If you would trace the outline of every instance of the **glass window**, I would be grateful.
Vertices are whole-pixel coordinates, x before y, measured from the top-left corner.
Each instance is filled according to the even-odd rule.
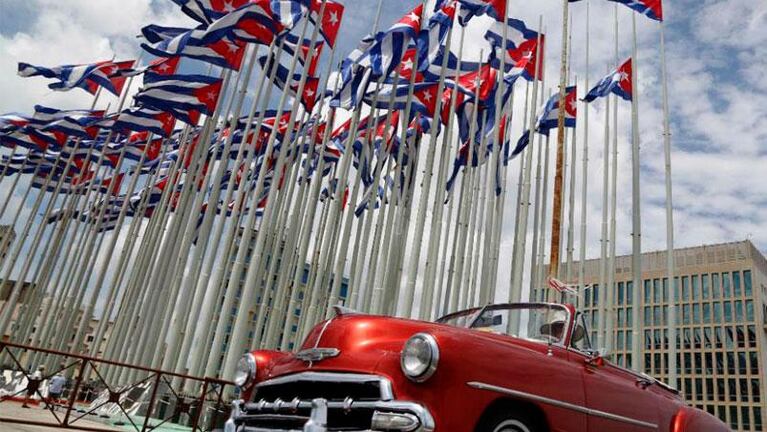
[[[731,287],[729,273],[725,272],[724,271],[721,275],[722,281],[722,288],[723,298],[730,298],[731,296]]]
[[[661,347],[661,334],[660,330],[657,329],[653,331],[654,347],[656,349],[660,349]]]
[[[701,276],[702,298],[704,299],[708,299],[710,295],[709,275],[705,274]]]
[[[692,374],[692,357],[690,353],[684,353],[684,370],[685,374]]]
[[[584,304],[587,306],[591,305],[591,290],[589,289],[585,289],[584,292]]]
[[[652,298],[652,294],[651,281],[649,280],[644,280],[644,300],[645,304],[649,304],[650,303]]]
[[[738,352],[738,372],[741,374],[747,374],[748,372],[747,360],[746,353],[744,352]]]
[[[725,340],[726,344],[725,344],[727,348],[733,348],[734,346],[734,340],[733,329],[730,327],[726,327],[725,330],[725,334],[726,338]]]
[[[618,294],[617,296],[619,305],[623,305],[625,300],[624,301],[625,291],[625,287],[623,282],[619,282],[617,285]]]
[[[720,402],[725,400],[725,383],[724,379],[719,378],[716,380],[717,392],[717,398]]]
[[[750,322],[754,322],[754,310],[753,301],[751,300],[746,300],[745,305],[746,303],[746,320]]]
[[[722,333],[722,328],[720,327],[715,327],[715,343],[716,348],[720,348],[724,345],[723,344],[724,339]]]
[[[716,352],[715,355],[716,360],[715,364],[716,368],[716,373],[719,375],[723,375],[725,370],[724,359],[724,354],[721,352]],[[719,392],[722,396],[725,393],[722,391]]]
[[[754,430],[762,430],[762,424],[761,407],[753,407],[753,418]]]
[[[719,281],[719,275],[715,273],[711,275],[712,298],[717,299],[721,297],[721,291]]]
[[[701,347],[702,341],[700,328],[694,328],[693,331],[695,345],[694,343],[694,346],[697,350]]]
[[[688,276],[683,276],[682,279],[682,301],[684,302],[689,301],[689,293],[690,289],[689,278]]]
[[[633,283],[632,281],[628,281],[627,283],[626,281],[626,304],[630,306],[633,302]],[[631,360],[629,356],[626,356],[627,362]]]
[[[756,339],[756,333],[755,326],[753,325],[748,325],[747,327],[748,339],[748,346],[751,348],[755,348],[757,344]]]
[[[709,327],[705,327],[704,330],[704,344],[706,348],[711,348],[713,345],[713,340],[712,329]]]
[[[652,349],[653,342],[652,341],[652,331],[650,330],[646,330],[644,331],[645,341],[645,349],[648,350]]]
[[[752,288],[751,271],[749,270],[745,270],[747,271],[743,271],[743,280],[745,295],[747,297],[751,297],[753,293],[752,292]]]
[[[691,348],[692,345],[691,340],[691,331],[688,327],[683,329],[684,341],[684,348],[687,349]]]
[[[644,325],[649,327],[652,323],[652,309],[649,305],[644,308]]]
[[[732,317],[731,302],[727,301],[725,301],[723,306],[724,310],[724,322],[728,322],[726,323],[732,322]]]
[[[690,306],[689,304],[685,304],[684,306],[683,304],[683,324],[690,324]]]
[[[703,322],[706,323],[711,323],[711,304],[709,303],[704,303],[703,306]]]
[[[624,326],[624,309],[620,308],[618,309],[617,310],[617,327],[621,328],[622,327]]]
[[[619,331],[617,332],[616,341],[616,349],[619,350],[623,350],[624,348],[624,333],[623,331]]]
[[[653,324],[657,326],[661,325],[662,315],[660,306],[654,306],[653,311],[654,317]]]
[[[730,426],[734,429],[739,429],[738,424],[738,410],[737,406],[731,406],[729,407],[730,417]],[[735,400],[732,395],[730,400]]]
[[[592,306],[598,306],[599,298],[599,286],[596,284],[595,283],[592,287],[593,297],[593,301]]]
[[[626,326],[629,327],[633,326],[632,309],[631,307],[630,307],[626,309]]]
[[[713,322],[716,323],[720,323],[723,321],[721,320],[722,316],[721,303],[717,302],[713,302]]]
[[[700,297],[700,291],[699,276],[697,275],[693,275],[692,277],[691,275],[692,293],[692,299],[697,301]]]
[[[737,399],[737,384],[736,379],[732,378],[728,379],[728,384],[729,396],[728,400],[732,401],[736,401]]]
[[[700,304],[695,303],[693,306],[693,322],[698,325],[701,321],[700,322],[701,316],[701,308]]]
[[[752,400],[755,402],[760,402],[760,391],[759,380],[757,379],[751,379],[751,392]]]
[[[736,271],[732,272],[732,279],[733,293],[735,297],[740,297],[741,295],[741,283],[740,272]]]
[[[727,361],[727,373],[734,375],[736,372],[735,357],[735,353],[733,352],[728,352],[726,353]]]
[[[654,279],[653,282],[654,300],[656,303],[660,303],[663,299],[662,298],[662,288],[661,288],[659,279]]]
[[[744,319],[743,303],[739,300],[738,300],[734,302],[735,308],[735,315],[737,322],[742,322]]]

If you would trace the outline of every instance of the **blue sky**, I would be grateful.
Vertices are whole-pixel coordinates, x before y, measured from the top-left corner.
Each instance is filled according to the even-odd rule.
[[[767,250],[767,198],[763,186],[767,181],[767,81],[762,77],[767,67],[767,2],[751,0],[667,0],[665,5],[673,142],[674,196],[677,246],[690,246],[751,238],[761,250]],[[85,92],[51,93],[40,78],[22,79],[15,75],[17,61],[46,65],[88,62],[112,57],[125,58],[138,56],[138,43],[135,36],[146,23],[192,26],[170,0],[3,0],[0,9],[0,112],[30,112],[36,103],[65,108],[86,108],[91,100]],[[642,141],[642,205],[644,250],[665,248],[664,188],[659,76],[658,24],[638,15],[640,126]],[[592,85],[614,61],[613,4],[603,0],[591,0],[591,69],[585,67],[585,32],[586,2],[573,4],[573,73],[581,80],[588,74]],[[595,102],[590,112],[590,159],[588,209],[588,247],[590,257],[598,254],[601,205],[601,168],[604,122],[603,102]],[[535,28],[541,15],[548,38],[547,88],[553,87],[557,78],[561,35],[561,0],[511,0],[511,14]],[[631,190],[628,104],[622,104],[620,112],[618,231],[618,253],[629,252],[631,239]],[[379,0],[346,0],[347,11],[336,58],[349,52],[360,38],[370,31]],[[629,57],[631,50],[631,12],[623,6],[618,9],[620,58]],[[384,0],[381,27],[386,27],[419,3],[414,1]],[[489,21],[478,20],[468,31],[466,52],[476,55],[483,47],[482,34]],[[511,253],[511,222],[506,225],[502,253]],[[512,163],[509,184],[515,183],[517,165]],[[512,134],[521,133],[521,121],[512,129]],[[2,181],[0,190],[6,190],[10,182]],[[513,213],[509,206],[505,216],[511,220]],[[578,132],[579,146],[583,139],[582,127]],[[521,96],[515,109],[521,114]],[[103,105],[115,100],[102,100]]]

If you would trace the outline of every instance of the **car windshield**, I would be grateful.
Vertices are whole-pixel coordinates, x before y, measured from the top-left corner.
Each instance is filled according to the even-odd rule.
[[[440,322],[461,327],[469,327],[477,330],[507,335],[515,337],[549,343],[563,343],[568,326],[569,314],[565,306],[546,304],[507,304],[489,306],[481,310],[481,314],[477,309],[461,312],[444,317]]]

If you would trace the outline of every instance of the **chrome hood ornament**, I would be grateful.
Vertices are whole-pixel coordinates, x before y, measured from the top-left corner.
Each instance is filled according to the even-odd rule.
[[[336,357],[340,354],[340,350],[336,348],[325,348],[313,347],[315,348],[306,349],[299,352],[294,356],[302,361],[309,363],[310,368],[314,363],[322,361],[326,359]]]

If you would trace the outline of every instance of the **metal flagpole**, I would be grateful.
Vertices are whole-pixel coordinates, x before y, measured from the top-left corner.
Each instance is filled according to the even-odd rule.
[[[644,365],[642,351],[641,324],[638,307],[641,301],[642,269],[641,246],[641,211],[640,176],[641,172],[640,161],[640,146],[638,100],[638,84],[637,79],[638,61],[636,27],[636,14],[632,13],[633,46],[632,83],[632,175],[632,202],[632,223],[633,239],[632,243],[633,297],[633,303],[637,309],[633,320],[632,335],[632,368],[636,371],[644,371]],[[668,282],[673,285],[673,279]]]
[[[530,200],[532,179],[533,147],[528,147],[524,164],[526,168],[522,191],[521,205],[519,218],[516,222],[518,235],[515,239],[515,258],[514,258],[508,297],[510,302],[519,302],[522,297],[523,274],[525,266],[526,246],[528,231],[528,222],[531,204]],[[537,105],[539,96],[537,76],[541,70],[545,73],[545,64],[541,60],[541,56],[545,55],[541,48],[541,32],[543,25],[541,15],[538,28],[539,34],[536,46],[536,61],[528,123],[528,138],[531,146],[534,142],[534,137]],[[544,92],[539,92],[542,100]]]
[[[603,292],[603,296],[605,299],[605,309],[604,313],[605,327],[605,340],[604,347],[609,353],[612,350],[614,339],[613,331],[614,327],[614,319],[615,275],[615,258],[617,237],[616,230],[617,195],[618,146],[618,110],[619,106],[617,96],[612,96],[614,103],[613,114],[612,141],[612,158],[610,216],[609,237],[609,248],[607,256],[607,277]],[[619,34],[618,27],[618,9],[617,4],[614,6],[615,60],[615,66],[619,66],[618,39]]]
[[[238,312],[235,319],[227,352],[222,368],[221,376],[226,377],[233,376],[237,363],[245,348],[247,331],[253,320],[253,305],[255,305],[256,295],[259,290],[257,286],[263,275],[259,264],[249,266],[247,273],[245,285],[242,290]],[[264,257],[264,246],[269,228],[274,217],[275,203],[273,198],[279,189],[276,183],[270,189],[266,207],[250,260],[254,263],[260,263]],[[259,197],[263,191],[268,161],[273,158],[274,144],[277,137],[278,128],[276,124],[270,135],[265,158],[260,170],[254,196]],[[279,182],[288,150],[281,147],[274,170],[275,182]],[[298,97],[295,108],[291,110],[287,126],[287,135],[291,134],[298,111]],[[285,89],[281,96],[277,112],[277,120],[282,117],[289,92]],[[251,232],[247,232],[239,247],[238,258],[243,257],[243,252],[247,252],[250,247],[248,239]],[[302,71],[296,94],[300,96],[303,92],[307,78],[308,71],[306,68]],[[301,50],[297,50],[292,59],[288,76],[293,76]],[[315,42],[319,33],[319,26],[314,27],[310,41],[311,45]],[[233,274],[229,285],[238,284],[241,271]],[[299,40],[303,40],[306,34],[309,20],[306,19]],[[323,0],[319,13],[319,17],[324,15],[326,0]],[[266,301],[268,286],[264,286],[262,301]],[[249,216],[255,222],[256,209],[254,208]],[[310,63],[315,51],[310,51],[307,61]],[[255,225],[249,225],[248,230]]]
[[[534,270],[538,273],[535,279],[537,284],[532,288],[542,290],[547,299],[549,291],[544,279],[545,275],[544,269],[545,265],[545,242],[547,233],[546,222],[548,215],[548,191],[550,166],[550,137],[546,135],[544,155],[543,181],[542,185],[541,208],[539,225],[540,229],[538,267]],[[554,213],[551,217],[555,217]]]
[[[588,177],[589,173],[588,166],[589,123],[589,105],[584,103],[583,105],[584,125],[582,160],[582,187],[580,221],[581,225],[580,230],[580,246],[578,277],[579,285],[578,306],[582,308],[585,307],[585,270],[587,231],[588,191]],[[587,92],[589,89],[590,49],[590,0],[586,0],[586,53],[585,88]]]
[[[602,202],[601,243],[599,284],[598,289],[593,289],[592,296],[598,296],[598,320],[597,347],[604,347],[605,343],[606,303],[605,305],[607,272],[608,235],[609,181],[610,166],[609,159],[610,137],[610,99],[608,96],[605,100],[605,124],[603,158],[603,179]]]
[[[522,237],[527,235],[521,232],[521,215],[522,207],[528,205],[522,201],[523,197],[523,187],[526,173],[530,168],[528,163],[526,162],[532,150],[528,146],[519,157],[519,168],[515,208],[512,253],[510,273],[510,281],[513,281],[514,275],[514,271],[517,267],[517,261],[519,258],[519,250]],[[525,87],[525,100],[523,112],[522,126],[523,130],[528,123],[528,119],[531,91],[530,82],[526,80]],[[511,295],[510,288],[506,295]],[[512,301],[510,297],[508,301]]]
[[[226,138],[223,146],[221,160],[210,186],[210,193],[207,198],[207,206],[203,214],[201,223],[198,229],[199,217],[190,217],[187,225],[185,238],[181,246],[181,251],[188,250],[196,233],[197,240],[191,258],[191,265],[186,261],[177,263],[176,274],[172,283],[175,290],[184,287],[185,294],[175,296],[177,300],[172,312],[176,317],[171,320],[168,335],[166,352],[162,362],[162,370],[168,370],[175,367],[180,348],[185,336],[183,329],[188,322],[190,309],[194,300],[201,296],[198,285],[192,282],[198,275],[203,255],[208,248],[212,227],[219,205],[222,179],[229,167],[229,156],[234,136],[234,130],[230,130],[229,134]],[[258,53],[258,45],[253,45],[249,53],[245,72],[238,77],[240,84],[239,91],[236,87],[232,95],[228,111],[232,112],[230,128],[235,129],[240,116],[252,73]],[[229,201],[225,201],[222,211],[222,219],[226,219],[226,211]],[[194,216],[200,207],[198,201],[193,204],[192,211]],[[228,123],[230,117],[228,112],[224,117]],[[230,185],[235,182],[233,170]],[[199,200],[203,199],[204,193],[198,193]],[[238,155],[245,146],[241,143]],[[235,163],[232,170],[240,167]],[[247,132],[243,137],[243,143],[247,136]],[[215,236],[214,241],[219,239]],[[251,125],[247,124],[246,129]]]
[[[554,182],[553,203],[553,212],[551,237],[549,277],[557,277],[560,260],[560,249],[561,217],[563,201],[562,191],[564,186],[564,171],[565,111],[564,106],[567,86],[568,42],[569,0],[563,0],[563,16],[562,57],[560,71],[560,82],[559,95],[560,107],[558,113],[558,128],[556,160],[556,170]]]
[[[666,300],[668,305],[667,317],[669,346],[668,351],[668,374],[667,384],[675,388],[679,388],[678,384],[677,361],[677,353],[676,300],[674,277],[675,273],[674,250],[673,198],[672,190],[671,161],[671,134],[669,116],[668,87],[668,81],[666,63],[665,36],[665,24],[661,21],[660,29],[661,70],[662,78],[662,102],[664,119],[663,127],[665,167],[666,210],[667,238],[667,261],[668,295]]]

